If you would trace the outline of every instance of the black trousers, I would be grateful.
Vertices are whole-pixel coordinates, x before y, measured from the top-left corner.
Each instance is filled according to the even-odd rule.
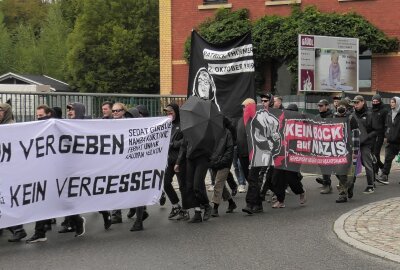
[[[388,175],[390,174],[391,167],[393,159],[394,159],[399,152],[400,150],[400,145],[396,144],[388,144],[385,149],[385,157],[384,166],[382,170],[383,174]]]
[[[260,196],[260,190],[259,177],[262,167],[252,167],[249,172],[249,174],[247,180],[248,184],[248,188],[246,196],[246,203],[251,206],[257,206],[262,204],[262,202]]]
[[[208,205],[209,201],[206,190],[205,183],[205,179],[209,165],[208,156],[200,156],[193,159],[186,159],[186,182],[188,205],[187,209],[196,207],[200,207],[200,205]]]
[[[278,169],[275,168],[273,174],[273,180],[272,180],[274,188],[274,192],[277,197],[278,202],[284,202],[286,193],[286,191],[285,191],[288,185],[290,187],[294,194],[298,195],[304,193],[304,191],[303,186],[301,182],[301,178],[299,177],[299,173],[297,172],[290,171]]]
[[[51,226],[51,219],[47,219],[49,220],[45,220],[37,221],[35,224],[35,234],[36,234],[43,237],[46,235],[46,226]]]
[[[378,169],[382,169],[384,165],[380,158],[380,154],[382,146],[383,146],[384,138],[384,133],[379,133],[376,138],[375,141],[372,146],[372,152],[375,157],[376,157],[376,161],[377,161],[374,167],[374,171],[378,173]]]
[[[265,181],[263,185],[262,184],[261,195],[265,197],[268,190],[272,190],[273,192],[272,178],[273,174],[274,166],[268,166],[270,167],[265,167],[266,171],[265,172]],[[262,183],[264,176],[263,172],[262,174],[261,172],[260,174],[261,180],[260,178],[261,183]]]
[[[239,156],[240,163],[242,167],[243,173],[246,180],[248,179],[249,175],[249,157],[247,156]]]
[[[166,169],[165,173],[164,182],[164,190],[168,197],[171,203],[171,204],[175,204],[179,203],[179,198],[172,184],[173,180],[173,176],[176,175],[177,177],[180,193],[181,193],[182,203],[183,208],[185,209],[185,205],[187,204],[186,200],[185,187],[185,176],[184,178],[186,168],[186,164],[184,163],[180,165],[180,172],[176,173],[174,170],[174,166],[173,164],[169,164]]]

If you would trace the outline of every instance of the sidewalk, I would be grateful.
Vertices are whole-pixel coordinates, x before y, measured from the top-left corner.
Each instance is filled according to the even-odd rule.
[[[400,197],[393,198],[368,204],[344,214],[334,223],[334,230],[340,239],[354,247],[378,256],[400,263]]]

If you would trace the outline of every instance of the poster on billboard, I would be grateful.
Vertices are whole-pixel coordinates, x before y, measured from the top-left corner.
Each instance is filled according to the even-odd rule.
[[[332,92],[358,92],[359,54],[359,40],[355,38],[336,37],[308,35],[300,34],[298,38],[298,53],[299,57],[298,61],[299,65],[298,72],[298,87],[299,91]]]

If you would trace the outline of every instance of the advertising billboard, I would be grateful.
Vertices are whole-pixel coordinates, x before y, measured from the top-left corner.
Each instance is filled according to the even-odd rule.
[[[298,87],[299,91],[330,92],[358,92],[359,56],[359,40],[355,38],[336,37],[308,35],[300,34],[298,38]]]

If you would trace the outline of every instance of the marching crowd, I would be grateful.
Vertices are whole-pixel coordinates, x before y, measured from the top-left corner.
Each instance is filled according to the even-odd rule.
[[[173,206],[167,218],[195,223],[199,223],[220,215],[220,206],[223,201],[229,202],[225,213],[233,213],[237,207],[233,198],[237,192],[246,193],[246,206],[241,210],[249,215],[257,214],[263,211],[263,203],[268,193],[272,194],[272,208],[285,208],[285,195],[288,187],[298,196],[302,205],[306,204],[306,192],[301,182],[302,174],[270,167],[250,167],[245,123],[248,119],[244,117],[234,120],[225,117],[223,122],[224,130],[220,140],[212,151],[204,151],[200,149],[191,149],[190,141],[183,134],[180,128],[180,119],[179,106],[173,102],[164,108],[164,114],[172,119],[172,127],[167,165],[164,178],[164,189],[159,204],[164,205],[167,197]],[[400,97],[392,97],[389,105],[383,104],[381,97],[377,94],[372,97],[372,108],[368,108],[364,96],[358,95],[353,99],[334,97],[332,106],[325,98],[318,102],[319,118],[345,118],[350,127],[353,149],[353,163],[360,155],[366,174],[367,183],[364,193],[369,194],[374,192],[376,182],[385,185],[389,184],[389,177],[393,159],[400,153]],[[113,119],[149,117],[149,113],[146,107],[141,105],[128,109],[125,104],[106,101],[102,105],[103,119]],[[74,232],[77,238],[85,233],[85,218],[80,215],[64,217],[59,233]],[[354,182],[356,178],[348,175],[336,175],[339,181],[337,203],[344,203],[353,197]],[[283,107],[281,97],[267,93],[260,96],[264,110],[271,108],[298,111],[297,105],[293,104]],[[56,220],[54,219],[35,222],[35,233],[25,242],[30,243],[47,241],[46,232]],[[137,217],[130,231],[143,231],[143,223],[149,216],[145,206],[128,209],[127,218]],[[51,108],[45,105],[39,105],[36,110],[37,121],[52,118],[62,118],[60,107]],[[106,231],[114,224],[122,223],[122,210],[100,211]],[[83,103],[75,102],[67,105],[67,119],[85,119],[85,107]],[[0,106],[0,125],[14,123],[11,106],[3,102]],[[28,236],[23,225],[7,228],[13,233],[8,242],[18,242]],[[331,175],[323,175],[315,180],[322,185],[320,194],[333,193]],[[210,202],[205,183],[207,171],[210,175],[212,184],[208,189],[212,194]],[[255,100],[248,98],[242,102],[243,110],[256,104]],[[386,137],[385,160],[380,160],[380,154]],[[179,197],[173,186],[174,175],[179,186]],[[232,163],[237,183],[231,172]],[[194,209],[194,213],[190,214],[189,209]]]

